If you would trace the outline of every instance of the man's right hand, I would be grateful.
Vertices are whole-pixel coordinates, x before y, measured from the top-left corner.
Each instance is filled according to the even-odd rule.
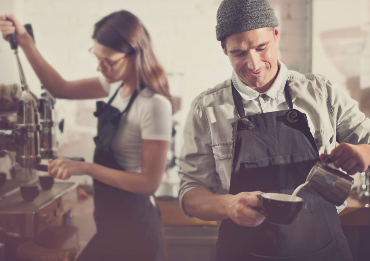
[[[226,205],[226,211],[228,216],[236,223],[242,226],[252,227],[256,227],[260,225],[264,221],[266,217],[251,207],[256,207],[261,205],[261,201],[257,196],[261,195],[264,193],[257,191],[255,192],[243,192],[236,195],[229,195]]]
[[[14,15],[10,14],[5,14],[0,16],[0,28],[2,35],[2,36],[6,41],[8,35],[11,34],[15,33],[17,40],[18,44],[22,47],[22,44],[29,38],[26,36],[29,36],[27,31],[23,25],[16,19]],[[12,21],[5,20],[8,19]]]

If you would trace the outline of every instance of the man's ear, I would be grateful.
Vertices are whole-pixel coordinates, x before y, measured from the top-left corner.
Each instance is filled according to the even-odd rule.
[[[222,42],[221,40],[221,46],[225,55],[227,55],[227,51],[226,47],[223,40]]]
[[[274,30],[275,41],[278,41],[280,37],[280,34],[278,28],[275,27],[273,30]]]

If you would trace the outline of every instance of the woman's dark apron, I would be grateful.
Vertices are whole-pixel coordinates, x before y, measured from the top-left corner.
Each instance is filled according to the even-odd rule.
[[[155,260],[165,260],[164,256],[160,225],[160,219],[157,211],[150,201],[149,196],[145,195],[128,192],[108,185],[94,179],[94,203],[95,207],[94,214],[97,230],[97,232],[79,257],[77,261],[115,261],[130,260],[134,261],[138,260],[142,261]],[[116,108],[110,105],[118,94],[121,85],[107,103],[100,101],[97,102],[97,109],[94,114],[98,119],[98,134],[94,139],[96,147],[94,154],[94,163],[102,165],[106,167],[118,170],[125,170],[115,160],[110,146],[118,128],[121,116],[128,112],[138,93],[135,89],[125,110],[121,112]]]
[[[319,159],[319,154],[315,142],[308,125],[306,115],[294,109],[289,89],[289,81],[285,87],[285,96],[290,110],[279,111],[246,116],[243,108],[241,96],[232,84],[233,99],[240,117],[236,122],[232,123],[233,131],[233,163],[230,187],[230,194],[257,191],[291,194],[297,186],[303,184],[311,168]],[[348,261],[353,260],[343,233],[335,206],[318,196],[302,190],[298,195],[304,199],[304,204],[296,219],[289,225],[277,225],[265,221],[257,227],[246,227],[238,225],[230,219],[223,220],[220,227],[217,248],[217,258],[221,261],[237,261],[241,260],[262,261],[272,260],[293,261]]]

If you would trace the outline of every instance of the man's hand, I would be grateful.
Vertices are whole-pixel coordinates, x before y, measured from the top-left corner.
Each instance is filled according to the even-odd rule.
[[[342,143],[332,150],[331,155],[325,153],[320,155],[320,160],[325,161],[328,156],[330,160],[329,162],[333,162],[334,166],[343,170],[347,172],[347,174],[352,175],[356,174],[358,172],[363,172],[369,167],[370,163],[370,145],[366,144],[362,144],[354,145],[346,143]]]
[[[256,207],[261,205],[261,200],[256,197],[264,193],[263,192],[256,192],[243,192],[236,195],[230,195],[228,199],[226,212],[230,219],[231,219],[236,223],[242,226],[252,227],[256,227],[260,225],[264,221],[266,217],[255,210],[251,207]]]

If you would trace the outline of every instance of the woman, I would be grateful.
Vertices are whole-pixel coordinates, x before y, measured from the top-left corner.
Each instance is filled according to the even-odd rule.
[[[96,23],[93,35],[94,44],[90,51],[98,62],[97,70],[101,72],[102,77],[72,81],[66,81],[47,63],[38,51],[30,36],[25,29],[13,15],[1,16],[0,27],[4,40],[10,34],[15,33],[19,44],[43,85],[54,97],[69,99],[94,99],[106,97],[110,91],[110,83],[123,82],[108,103],[97,102],[97,110],[94,114],[98,119],[98,135],[94,139],[96,146],[93,163],[77,162],[61,158],[51,161],[49,167],[49,175],[59,179],[67,179],[73,175],[89,175],[94,179],[95,199],[95,217],[97,232],[78,259],[79,261],[104,260],[165,260],[161,237],[159,217],[149,198],[159,186],[166,164],[166,157],[171,135],[171,98],[165,73],[153,54],[149,34],[139,19],[128,11],[120,11],[111,14]]]

